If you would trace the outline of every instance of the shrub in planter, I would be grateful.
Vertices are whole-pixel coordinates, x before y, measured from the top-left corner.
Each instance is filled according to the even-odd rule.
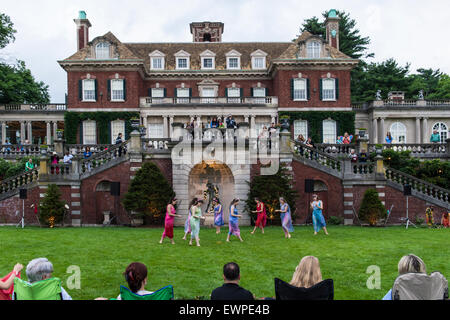
[[[378,193],[375,189],[367,189],[364,195],[361,206],[359,210],[359,218],[363,221],[369,223],[370,226],[375,226],[380,219],[386,218],[387,213],[385,207],[379,198]]]
[[[61,200],[61,193],[59,188],[54,184],[50,184],[44,197],[39,205],[39,219],[41,224],[53,228],[55,224],[62,222],[66,203]]]

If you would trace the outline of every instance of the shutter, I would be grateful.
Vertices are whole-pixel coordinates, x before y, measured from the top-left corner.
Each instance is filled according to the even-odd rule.
[[[111,99],[111,81],[109,78],[107,81],[107,100],[110,101]]]
[[[294,100],[294,79],[293,77],[290,81],[290,85],[291,89],[290,92],[291,90],[291,100]]]
[[[189,96],[191,99],[192,95],[192,88],[189,88]]]
[[[175,86],[174,91],[174,97],[177,97],[177,89]]]
[[[321,100],[323,99],[322,94],[322,79],[319,79],[319,99]]]
[[[225,88],[225,97],[228,98],[228,88]]]
[[[80,130],[79,128],[80,136],[79,143],[82,144],[84,144],[83,137],[83,122],[80,122]]]
[[[265,95],[266,97],[270,96],[269,93],[269,89],[267,88],[265,88]]]
[[[243,97],[244,89],[242,88],[240,88],[240,97],[242,98]]]
[[[339,80],[337,77],[335,80],[335,92],[336,100],[340,99],[339,98]]]
[[[148,88],[148,97],[152,97],[152,89],[150,88]]]
[[[165,88],[163,88],[163,96],[164,98],[167,97],[167,89]]]
[[[113,137],[112,128],[111,121],[109,121],[108,124],[108,133],[109,131],[108,143],[115,144],[115,141],[111,140],[116,137]]]
[[[254,96],[253,92],[253,88],[250,88],[250,96],[253,97]]]
[[[308,77],[306,80],[306,88],[307,100],[310,100],[310,80]]]
[[[126,96],[127,98],[126,91],[126,79],[123,79],[123,97],[125,102],[127,100]]]
[[[97,90],[98,86],[98,82],[97,79],[94,79],[94,84],[95,98],[96,102],[98,99],[98,95],[97,91],[99,90]]]
[[[84,80],[78,80],[79,97],[79,101],[82,101],[83,99],[83,83],[82,81]]]

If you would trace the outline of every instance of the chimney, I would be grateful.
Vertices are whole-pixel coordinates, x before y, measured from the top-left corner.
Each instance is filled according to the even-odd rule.
[[[75,24],[76,22],[77,30],[77,51],[82,49],[86,46],[89,41],[89,35],[88,30],[91,25],[89,21],[86,17],[86,12],[84,11],[79,11],[79,15],[78,19],[74,19]]]
[[[224,28],[224,24],[221,22],[192,22],[190,25],[190,31],[193,36],[193,42],[222,42],[222,35]]]
[[[340,18],[339,18],[335,9],[331,9],[328,13],[328,15],[325,21],[326,31],[326,40],[330,46],[331,46],[339,50],[339,22]]]

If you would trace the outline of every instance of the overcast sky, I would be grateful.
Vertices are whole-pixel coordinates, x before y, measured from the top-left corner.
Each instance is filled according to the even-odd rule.
[[[450,0],[333,0],[310,1],[292,0],[216,0],[212,1],[198,0],[60,0],[0,0],[0,11],[9,15],[17,31],[16,41],[0,51],[0,57],[12,61],[16,58],[24,60],[37,80],[43,81],[50,86],[51,102],[63,102],[67,87],[66,73],[57,62],[76,52],[76,38],[74,18],[77,18],[79,10],[84,10],[92,25],[89,32],[91,40],[110,31],[122,42],[191,42],[192,38],[189,29],[189,23],[195,21],[219,21],[225,24],[223,38],[223,42],[244,41],[291,41],[299,32],[299,27],[305,19],[316,16],[322,19],[321,13],[332,8],[347,11],[356,22],[361,35],[370,37],[371,41],[369,51],[375,53],[375,58],[371,61],[381,61],[394,57],[402,66],[409,62],[413,71],[420,67],[437,69],[450,74],[450,43],[448,37],[450,14]]]

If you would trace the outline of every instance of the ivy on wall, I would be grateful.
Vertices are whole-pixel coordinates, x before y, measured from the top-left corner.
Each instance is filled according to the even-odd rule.
[[[64,134],[67,144],[77,144],[77,137],[82,122],[86,120],[93,120],[97,122],[98,142],[100,144],[111,144],[111,134],[110,125],[113,120],[125,120],[125,139],[129,139],[129,136],[132,130],[130,119],[135,118],[139,119],[139,112],[65,112],[64,119]]]
[[[351,135],[355,135],[355,112],[351,111],[315,111],[295,112],[281,111],[279,113],[279,117],[284,116],[288,116],[290,124],[293,127],[295,120],[306,120],[308,123],[308,135],[314,143],[322,143],[322,129],[323,131],[322,124],[323,121],[329,119],[336,121],[337,136],[342,136],[346,131]]]

